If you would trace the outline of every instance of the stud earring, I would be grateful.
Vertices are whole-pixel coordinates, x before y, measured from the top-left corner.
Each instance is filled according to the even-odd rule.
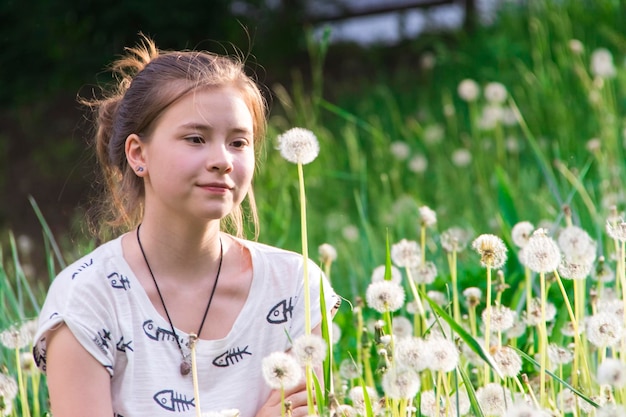
[[[136,171],[139,172],[143,172],[144,170],[145,169],[141,166],[140,166],[136,168]]]

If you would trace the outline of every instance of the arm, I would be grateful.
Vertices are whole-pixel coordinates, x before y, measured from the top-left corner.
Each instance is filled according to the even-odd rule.
[[[57,329],[50,333],[47,338],[47,353],[46,370],[52,414],[56,417],[81,417],[85,416],[98,417],[109,417],[113,415],[110,385],[110,376],[106,369],[80,344],[67,326],[63,324]]]

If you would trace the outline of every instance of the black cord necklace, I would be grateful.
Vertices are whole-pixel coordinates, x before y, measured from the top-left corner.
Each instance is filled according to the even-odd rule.
[[[191,366],[190,355],[184,353],[177,333],[176,332],[163,298],[162,294],[160,290],[142,245],[139,232],[141,224],[138,225],[136,234],[139,247],[151,276],[158,294],[175,339],[182,356],[182,361],[180,365],[180,371],[182,375],[187,375],[191,370]],[[217,285],[220,275],[223,258],[223,245],[220,237],[220,255],[217,273],[207,305],[200,325],[196,335],[199,337],[207,316]]]

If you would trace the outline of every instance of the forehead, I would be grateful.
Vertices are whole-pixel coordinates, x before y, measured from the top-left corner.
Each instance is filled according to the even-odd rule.
[[[252,131],[254,127],[254,121],[252,113],[247,103],[246,98],[241,90],[230,86],[206,87],[195,89],[181,97],[169,106],[163,113],[157,125],[161,125],[165,121],[169,124],[180,125],[198,123],[223,126],[228,124],[241,129],[248,129]]]

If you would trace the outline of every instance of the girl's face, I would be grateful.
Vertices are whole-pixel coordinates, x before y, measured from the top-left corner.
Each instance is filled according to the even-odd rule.
[[[146,214],[156,210],[164,216],[178,216],[208,220],[224,218],[243,200],[251,184],[255,163],[253,136],[253,118],[240,91],[232,86],[196,90],[172,104],[158,119],[148,140],[142,144],[142,153],[145,163]]]

